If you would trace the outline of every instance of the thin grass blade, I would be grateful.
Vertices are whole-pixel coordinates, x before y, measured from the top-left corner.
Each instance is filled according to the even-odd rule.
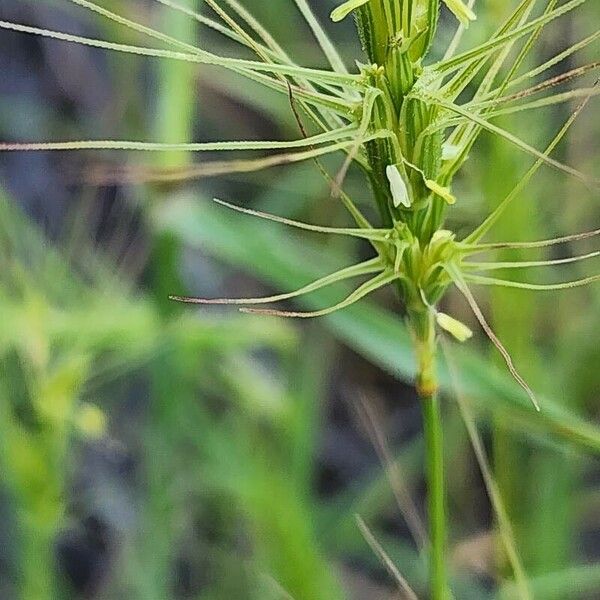
[[[239,310],[246,313],[291,318],[313,318],[328,315],[348,307],[354,304],[373,292],[400,278],[400,275],[395,273],[383,272],[365,283],[358,288],[342,301],[330,307],[315,311],[308,312],[282,311],[263,309],[248,309],[244,308]]]
[[[171,296],[170,299],[181,302],[186,303],[206,305],[245,305],[273,303],[295,298],[312,292],[333,284],[353,278],[382,271],[383,267],[382,261],[378,258],[375,258],[337,271],[329,275],[315,281],[292,292],[263,297],[249,298],[231,298],[211,299],[177,296]]]

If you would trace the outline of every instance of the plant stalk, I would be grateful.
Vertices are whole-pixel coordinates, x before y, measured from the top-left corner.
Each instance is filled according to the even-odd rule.
[[[429,573],[431,600],[449,600],[446,567],[446,523],[443,445],[443,433],[439,401],[437,393],[429,396],[421,398],[423,409],[424,432],[426,455],[427,500],[430,543]]]
[[[422,404],[425,447],[428,525],[430,541],[429,552],[429,575],[431,600],[448,600],[450,597],[446,566],[446,550],[447,532],[445,498],[444,454],[443,449],[443,430],[439,398],[437,390],[438,386],[435,361],[437,343],[436,339],[434,317],[431,311],[414,312],[411,317],[417,351],[418,365],[417,391]]]

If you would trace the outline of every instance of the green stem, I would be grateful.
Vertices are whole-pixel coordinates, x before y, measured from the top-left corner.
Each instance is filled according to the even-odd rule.
[[[431,600],[445,600],[449,599],[446,568],[446,523],[443,445],[443,435],[440,406],[437,395],[433,394],[422,399],[426,456],[426,464],[428,517],[430,541],[430,576]]]
[[[435,358],[437,344],[433,311],[420,307],[410,312],[410,317],[417,352],[418,368],[417,391],[422,403],[426,460],[427,500],[429,536],[430,537],[429,564],[430,596],[431,600],[449,600],[450,596],[446,567],[446,530],[445,489],[442,418],[437,390],[438,386]]]

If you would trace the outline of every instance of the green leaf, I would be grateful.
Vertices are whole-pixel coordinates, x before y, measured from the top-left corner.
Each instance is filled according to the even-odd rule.
[[[470,111],[461,106],[429,93],[423,92],[418,92],[417,96],[421,96],[425,99],[442,107],[458,114],[477,124],[486,130],[506,140],[514,145],[521,150],[535,157],[545,163],[576,178],[589,185],[598,185],[596,180],[590,181],[586,175],[574,168],[549,157],[547,153],[538,150],[511,133],[489,122],[477,114]]]
[[[306,0],[294,0],[298,8],[313,32],[317,40],[328,60],[331,66],[336,72],[347,73],[347,70],[337,50],[316,18]]]
[[[170,296],[172,300],[178,301],[186,303],[212,305],[210,304],[233,305],[247,305],[272,303],[295,298],[315,291],[338,282],[357,277],[378,272],[384,268],[381,259],[375,258],[349,267],[338,270],[331,274],[321,278],[295,291],[286,293],[263,297],[247,298],[232,298],[210,299],[176,296]]]
[[[314,318],[329,315],[342,310],[351,306],[375,291],[386,286],[395,280],[399,279],[399,275],[393,272],[382,272],[377,275],[360,286],[341,301],[329,307],[313,311],[285,311],[265,309],[242,308],[240,312],[245,312],[251,314],[259,314],[292,318]]]
[[[302,162],[356,146],[356,140],[342,142],[299,152],[279,154],[253,159],[244,159],[224,161],[210,161],[176,169],[162,169],[135,165],[129,168],[126,164],[121,170],[103,170],[98,168],[91,179],[97,184],[109,184],[113,182],[169,182],[197,179],[235,173],[250,173],[277,166]],[[386,131],[382,131],[369,135],[362,142],[389,137],[390,133]]]
[[[579,241],[596,237],[600,235],[600,229],[583,232],[555,238],[528,242],[499,242],[473,245],[469,249],[469,246],[465,246],[467,254],[471,254],[488,251],[489,250],[525,248],[541,248],[548,247],[565,243]]]
[[[159,152],[172,151],[200,152],[215,151],[242,151],[305,148],[355,137],[357,130],[353,125],[344,128],[305,138],[287,141],[265,141],[261,140],[225,141],[198,143],[157,143],[121,140],[92,140],[56,142],[26,143],[22,144],[0,143],[0,151],[59,151],[82,150],[121,150]]]
[[[247,69],[252,71],[276,73],[293,76],[302,77],[314,82],[328,82],[340,85],[360,86],[361,82],[361,77],[357,75],[342,74],[329,71],[275,63],[263,63],[256,61],[222,57],[202,50],[197,53],[176,52],[172,51],[111,42],[104,40],[79,36],[57,31],[24,25],[0,20],[0,28],[83,45],[135,55],[186,61],[199,64],[213,65],[234,70]]]
[[[573,281],[551,284],[534,284],[479,276],[473,275],[466,275],[464,280],[477,285],[482,285],[506,287],[536,291],[549,291],[562,290],[585,286],[596,282],[600,281],[600,274]]]
[[[375,241],[386,242],[393,230],[368,228],[369,229],[355,228],[340,228],[315,225],[293,220],[263,212],[238,206],[232,204],[215,198],[213,201],[227,208],[247,215],[257,217],[300,229],[315,232],[328,234],[341,235]]]
[[[589,597],[596,595],[600,589],[600,564],[583,564],[553,572],[535,576],[530,579],[530,583],[536,598],[544,598],[548,597],[559,598],[576,598],[589,593]],[[495,596],[496,600],[520,600],[521,596],[519,591],[513,583],[505,583]]]
[[[560,259],[525,261],[510,261],[504,262],[500,261],[482,262],[468,262],[462,263],[461,267],[482,271],[486,271],[508,269],[515,269],[535,267],[540,267],[553,266],[573,263],[583,261],[600,256],[600,251],[595,251],[587,254]]]
[[[488,56],[496,50],[500,49],[510,42],[524,36],[540,27],[545,25],[576,8],[588,0],[571,0],[560,7],[533,20],[511,31],[497,37],[475,48],[458,55],[448,60],[438,62],[428,68],[434,72],[447,74],[480,58]]]

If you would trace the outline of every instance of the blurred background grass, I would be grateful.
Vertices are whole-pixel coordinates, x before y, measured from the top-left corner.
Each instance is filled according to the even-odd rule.
[[[319,321],[300,323],[240,315],[233,310],[183,308],[168,301],[169,293],[245,296],[292,288],[365,252],[363,246],[265,224],[209,203],[213,196],[309,222],[345,223],[343,213],[313,164],[300,164],[258,173],[174,184],[90,185],[96,164],[144,164],[159,168],[182,167],[193,159],[186,155],[1,154],[0,158],[0,599],[34,600],[84,598],[163,600],[174,598],[216,599],[379,600],[403,597],[355,525],[359,513],[421,599],[425,597],[421,416],[410,382],[414,369],[410,340],[390,293]],[[600,384],[600,295],[598,287],[545,295],[511,289],[480,296],[500,334],[543,401],[542,415],[534,413],[483,337],[456,351],[460,393],[472,403],[536,598],[600,598],[600,430],[598,419]],[[298,137],[289,101],[224,71],[116,54],[3,32],[0,36],[0,138],[8,141],[111,138],[169,141]],[[495,533],[495,519],[454,398],[452,379],[443,365],[453,585],[456,599],[518,598]],[[598,226],[599,208],[579,185],[544,169],[495,232],[496,240],[544,238]],[[483,137],[456,187],[459,200],[449,226],[465,232],[508,192],[529,160],[493,137]],[[114,40],[140,43],[131,33],[63,1],[15,1],[0,5],[0,18]],[[244,2],[303,64],[322,65],[317,46],[291,1]],[[103,5],[215,51],[230,52],[217,37],[152,1],[108,0]],[[565,161],[591,174],[597,168],[600,115],[593,101],[558,152]],[[549,28],[537,49],[537,63],[598,28],[600,5],[593,2]],[[574,108],[561,106],[511,118],[503,124],[540,148]],[[485,38],[507,10],[505,0],[489,0],[480,6],[469,41]],[[350,21],[329,29],[349,63],[362,56]],[[369,194],[358,173],[350,172],[345,186],[368,212]],[[573,66],[598,59],[598,44],[573,59]],[[322,306],[336,295],[326,290],[307,299],[311,306]],[[452,312],[473,323],[458,297],[449,297]],[[334,1],[312,3],[324,24]],[[439,44],[452,35],[454,21],[445,14]],[[326,163],[334,172],[340,159]],[[578,274],[576,264],[562,273]]]

